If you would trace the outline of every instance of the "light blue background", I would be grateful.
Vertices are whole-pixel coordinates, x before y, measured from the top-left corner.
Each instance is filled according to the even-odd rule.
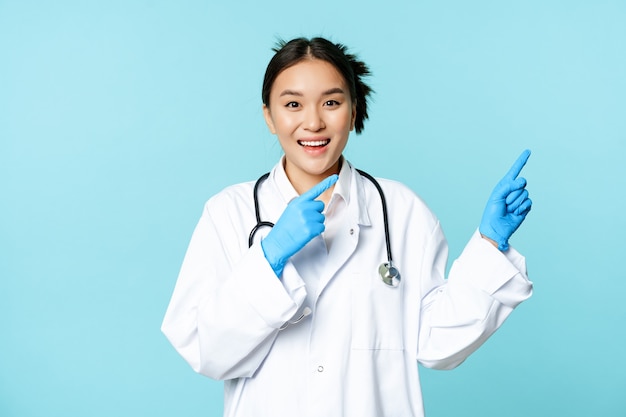
[[[362,1],[273,2],[241,1],[0,1],[0,416],[218,416],[221,412],[221,384],[194,374],[158,331],[190,236],[205,200],[228,184],[254,179],[274,164],[282,152],[262,121],[259,86],[276,37],[323,35],[347,44],[371,65],[376,96],[364,134],[352,138],[345,155],[356,165],[376,175],[401,180],[418,192],[441,218],[455,258],[475,228],[491,188],[525,147],[534,151],[525,172],[535,207],[511,243],[526,255],[536,294],[513,314],[504,327],[461,367],[451,372],[422,370],[427,416],[626,416],[625,275],[620,261],[624,258],[626,146],[626,1]]]

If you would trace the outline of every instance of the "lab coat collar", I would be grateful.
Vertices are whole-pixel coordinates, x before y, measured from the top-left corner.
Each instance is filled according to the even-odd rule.
[[[292,185],[289,180],[284,169],[285,156],[283,156],[273,169],[271,174],[276,184],[278,190],[285,204],[289,204],[288,203],[299,195]]]
[[[352,195],[356,196],[356,209],[358,213],[358,223],[363,226],[371,226],[371,222],[367,208],[367,203],[365,191],[364,186],[364,181],[368,181],[362,177],[354,167],[347,161],[344,165],[348,165],[350,168],[351,186],[353,187],[353,191]]]
[[[350,206],[350,196],[354,195],[357,200],[358,224],[370,227],[371,223],[367,209],[366,198],[363,183],[363,179],[354,167],[342,156],[343,161],[338,180],[333,191],[331,198],[331,204],[334,199],[338,198],[342,198],[348,207]],[[289,180],[284,169],[284,155],[272,171],[272,176],[276,184],[280,194],[285,204],[287,204],[299,195]]]

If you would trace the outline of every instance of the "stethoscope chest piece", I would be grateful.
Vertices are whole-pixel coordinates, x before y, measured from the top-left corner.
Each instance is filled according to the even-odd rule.
[[[400,284],[401,278],[399,271],[393,264],[392,262],[384,262],[379,267],[379,273],[384,283],[392,287],[396,287]]]

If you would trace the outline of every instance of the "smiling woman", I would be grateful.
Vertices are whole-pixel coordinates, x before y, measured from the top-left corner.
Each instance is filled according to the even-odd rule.
[[[209,199],[189,245],[161,330],[196,372],[225,382],[224,415],[229,416],[424,416],[417,362],[435,369],[450,369],[460,364],[496,331],[513,309],[532,294],[532,283],[527,279],[524,257],[508,245],[508,240],[532,207],[523,178],[517,178],[530,154],[525,151],[495,188],[487,203],[481,224],[445,280],[447,244],[438,220],[416,193],[396,181],[374,179],[354,168],[342,155],[351,131],[362,132],[367,115],[367,98],[371,90],[361,79],[369,73],[366,65],[347,52],[345,46],[320,38],[300,38],[280,44],[267,68],[262,93],[264,118],[270,131],[277,136],[285,155],[262,182],[235,184]],[[396,268],[402,271],[402,280],[379,280],[379,263],[393,246]],[[260,215],[273,227],[264,236],[248,242],[248,234]]]
[[[349,94],[345,80],[331,63],[313,58],[304,60],[284,70],[276,79],[270,95],[270,104],[264,104],[264,115],[270,131],[277,136],[285,155],[285,172],[297,192],[301,194],[330,175],[339,173],[340,157],[347,143],[350,132],[353,128],[356,115],[356,106]],[[321,200],[328,202],[330,195],[323,195]],[[333,191],[329,189],[326,194]]]

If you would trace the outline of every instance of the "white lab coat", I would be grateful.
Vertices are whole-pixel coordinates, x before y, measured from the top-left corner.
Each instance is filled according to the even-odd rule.
[[[502,254],[476,232],[451,268],[448,280],[443,279],[447,260],[447,244],[438,221],[419,197],[397,181],[379,180],[388,204],[392,253],[403,280],[397,289],[383,284],[377,266],[386,259],[381,200],[374,186],[344,162],[334,193],[343,193],[345,217],[337,227],[329,252],[322,236],[315,238],[286,264],[282,279],[278,279],[265,259],[258,240],[248,249],[248,236],[255,223],[252,182],[231,186],[208,200],[187,251],[161,330],[196,372],[224,381],[224,415],[230,417],[356,416],[361,417],[424,416],[417,362],[429,368],[450,369],[460,364],[496,330],[516,306],[531,295],[533,285],[527,278],[524,258],[512,248]],[[276,222],[291,197],[296,195],[279,162],[259,191],[262,220]],[[312,312],[295,324],[307,307]]]

